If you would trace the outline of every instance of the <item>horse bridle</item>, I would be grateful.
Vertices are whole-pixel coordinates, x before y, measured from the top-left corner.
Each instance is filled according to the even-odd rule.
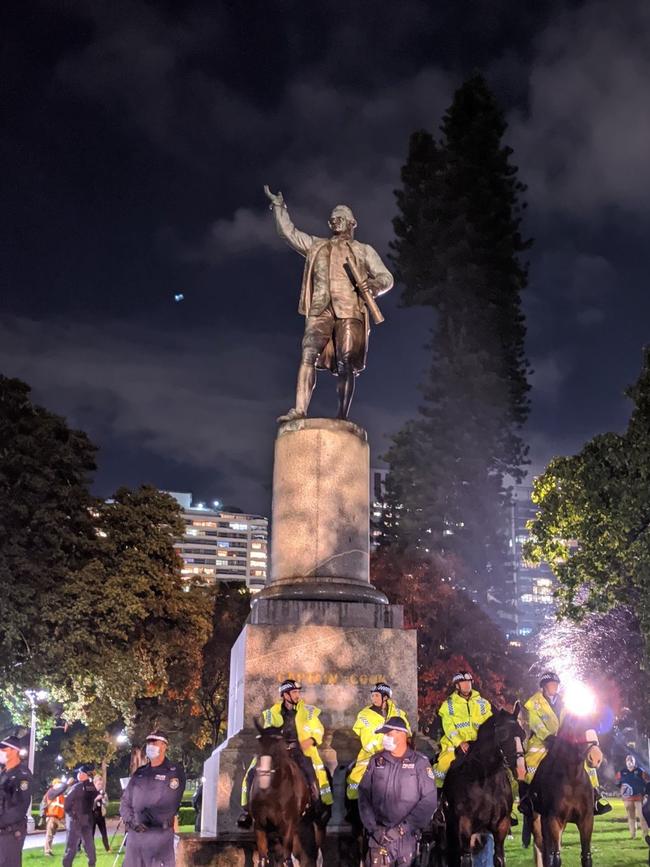
[[[509,762],[501,744],[497,737],[498,728],[496,725],[494,730],[495,738],[495,744],[498,752],[503,762],[504,767],[512,772],[516,777],[517,771],[517,762],[520,758],[525,760],[525,753],[523,749],[522,741],[520,737],[516,735],[514,736],[515,746],[515,768],[510,768]]]

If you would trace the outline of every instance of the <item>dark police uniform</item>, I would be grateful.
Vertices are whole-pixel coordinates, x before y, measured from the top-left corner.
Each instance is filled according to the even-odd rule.
[[[123,867],[175,867],[174,842],[174,820],[182,800],[186,779],[183,767],[166,759],[154,768],[150,763],[135,770],[122,796],[120,804],[120,814],[127,828],[126,854]]]
[[[89,867],[94,867],[96,860],[96,852],[94,840],[93,811],[93,805],[98,793],[91,779],[89,779],[84,781],[80,781],[73,785],[65,797],[64,807],[66,815],[70,820],[67,834],[66,847],[62,861],[63,867],[70,867],[82,842],[88,861]]]
[[[27,814],[31,801],[33,782],[32,774],[24,764],[20,764],[10,770],[4,770],[0,776],[0,867],[20,867],[22,860],[22,850],[26,834],[27,822]],[[6,742],[10,747],[13,743]]]
[[[388,867],[392,865],[412,865],[416,856],[418,840],[421,832],[431,821],[437,805],[437,793],[434,775],[428,757],[409,748],[402,757],[397,758],[385,750],[372,756],[359,787],[359,811],[362,822],[368,834],[369,850],[367,864]]]

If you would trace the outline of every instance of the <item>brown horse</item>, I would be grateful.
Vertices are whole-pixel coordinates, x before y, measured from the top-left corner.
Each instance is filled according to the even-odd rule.
[[[258,732],[258,757],[250,787],[249,808],[253,820],[259,858],[258,867],[273,867],[292,864],[292,855],[296,856],[303,867],[315,867],[318,853],[315,827],[311,814],[311,793],[303,774],[298,766],[291,758],[280,729],[272,728],[262,729],[256,721]]]
[[[547,755],[541,761],[530,786],[529,793],[534,809],[533,833],[535,842],[535,864],[539,867],[561,867],[561,844],[563,832],[569,822],[577,825],[581,843],[581,867],[592,867],[591,842],[594,820],[594,791],[584,765],[587,758],[595,754],[595,765],[602,756],[597,746],[597,741],[586,735],[585,722],[574,717],[566,716],[557,734],[550,743]]]
[[[470,743],[467,754],[460,753],[450,766],[441,793],[439,809],[434,817],[433,835],[434,839],[428,865],[445,865],[449,867],[471,867],[473,855],[477,855],[484,847],[490,834],[494,840],[493,867],[505,867],[504,842],[510,829],[513,798],[510,772],[516,776],[523,777],[523,741],[525,733],[518,720],[520,707],[517,701],[512,713],[504,709],[498,711],[479,727],[476,740]]]

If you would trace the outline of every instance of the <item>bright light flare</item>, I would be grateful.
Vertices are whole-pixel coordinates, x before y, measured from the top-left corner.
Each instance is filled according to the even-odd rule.
[[[563,684],[563,700],[564,706],[569,713],[576,716],[584,717],[595,713],[597,704],[595,692],[588,686],[577,680],[569,680]]]

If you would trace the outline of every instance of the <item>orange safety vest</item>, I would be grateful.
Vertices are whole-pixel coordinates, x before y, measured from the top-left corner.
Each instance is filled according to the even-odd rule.
[[[64,796],[61,794],[52,799],[47,801],[45,809],[45,813],[46,817],[60,820],[64,818]]]

